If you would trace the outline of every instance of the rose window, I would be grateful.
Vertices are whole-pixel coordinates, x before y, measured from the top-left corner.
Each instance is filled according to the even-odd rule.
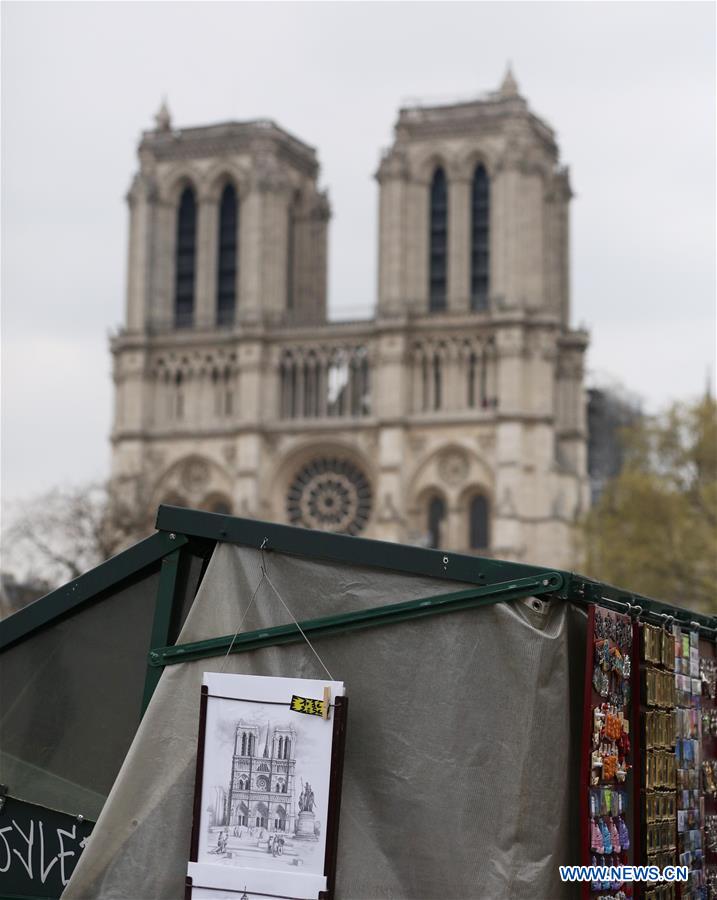
[[[290,523],[294,525],[355,535],[364,529],[371,511],[371,489],[365,474],[350,461],[337,458],[319,458],[305,465],[295,476],[288,491],[287,510]]]

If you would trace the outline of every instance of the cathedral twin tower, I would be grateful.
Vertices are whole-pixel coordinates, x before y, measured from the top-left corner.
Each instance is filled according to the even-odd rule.
[[[113,441],[113,478],[138,487],[150,510],[162,501],[316,528],[560,566],[572,564],[574,522],[586,506],[586,432],[582,381],[587,335],[570,329],[568,222],[570,187],[551,128],[530,111],[509,71],[499,90],[467,103],[401,109],[392,145],[379,164],[379,283],[375,318],[332,323],[327,320],[327,235],[330,212],[327,194],[319,189],[316,151],[267,120],[175,130],[164,106],[139,145],[140,168],[129,194],[130,226],[126,327],[112,339],[116,401]]]

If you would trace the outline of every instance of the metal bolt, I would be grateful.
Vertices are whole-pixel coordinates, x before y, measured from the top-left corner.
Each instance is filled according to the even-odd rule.
[[[444,556],[443,559],[443,563],[444,565],[448,564],[449,560],[447,556]]]
[[[78,823],[82,823],[84,821],[84,817],[82,814],[78,814],[76,818]]]
[[[170,533],[169,538],[172,541],[176,539],[176,534],[174,533]]]

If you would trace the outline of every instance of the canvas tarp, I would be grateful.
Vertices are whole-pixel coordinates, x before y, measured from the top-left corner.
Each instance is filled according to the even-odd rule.
[[[584,659],[585,613],[558,600],[538,612],[521,600],[323,638],[314,645],[334,678],[345,682],[350,699],[341,813],[336,896],[342,900],[382,898],[546,898],[572,897],[575,891],[559,881],[557,865],[578,862],[578,759]],[[302,643],[174,665],[164,672],[95,829],[62,898],[181,899],[189,854],[201,680],[205,670],[321,679],[325,674],[309,648]],[[298,620],[444,593],[467,586],[447,581],[269,553],[265,555],[270,578]],[[252,549],[219,543],[177,643],[234,633],[260,577],[260,553]],[[242,630],[284,624],[290,618],[265,581]]]

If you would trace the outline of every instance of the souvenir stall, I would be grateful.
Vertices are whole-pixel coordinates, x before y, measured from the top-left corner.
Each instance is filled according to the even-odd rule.
[[[14,736],[0,756],[0,783],[6,785],[7,806],[33,803],[67,817],[57,829],[75,833],[55,855],[40,855],[39,824],[4,822],[7,861],[0,841],[1,897],[125,898],[406,898],[712,898],[717,860],[717,728],[715,620],[567,572],[330,534],[184,509],[160,507],[156,535],[0,624],[0,677],[27,705],[0,696],[0,724]],[[562,883],[558,865],[676,862],[690,866],[686,884]],[[61,667],[36,665],[54,655]]]
[[[636,897],[646,900],[707,900],[717,896],[717,833],[715,764],[717,715],[715,711],[715,628],[683,609],[680,616],[658,609],[646,598],[624,598],[625,615],[595,603],[589,610],[586,661],[582,780],[581,793],[588,798],[583,814],[583,863],[597,865],[630,864],[660,868],[686,866],[688,879],[679,882],[655,881],[628,883],[597,881],[583,885],[583,896],[602,899]]]

